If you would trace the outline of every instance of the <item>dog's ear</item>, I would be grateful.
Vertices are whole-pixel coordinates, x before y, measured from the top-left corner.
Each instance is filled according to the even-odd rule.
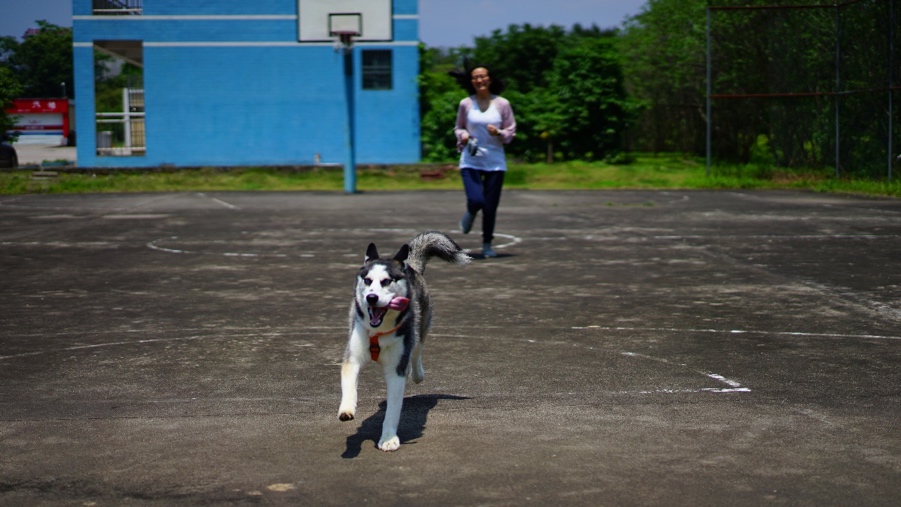
[[[372,260],[375,260],[379,258],[378,252],[374,243],[370,243],[366,251],[364,259],[364,263],[368,262]]]
[[[410,248],[408,244],[404,244],[400,249],[396,255],[394,256],[394,260],[403,263],[408,259],[409,253]]]

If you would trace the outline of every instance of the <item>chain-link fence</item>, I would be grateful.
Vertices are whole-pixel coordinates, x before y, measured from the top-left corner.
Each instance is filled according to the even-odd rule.
[[[901,131],[901,94],[899,60],[899,29],[895,27],[900,0],[855,0],[838,3],[816,2],[788,5],[769,5],[764,2],[732,2],[712,1],[707,9],[708,61],[707,145],[708,167],[719,162],[768,164],[790,168],[834,168],[836,175],[891,179]]]

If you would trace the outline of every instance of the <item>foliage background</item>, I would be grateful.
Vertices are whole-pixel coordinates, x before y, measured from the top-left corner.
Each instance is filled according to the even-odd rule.
[[[507,85],[502,95],[511,102],[517,122],[517,135],[514,142],[507,146],[507,154],[525,161],[584,160],[616,160],[623,155],[625,129],[635,117],[639,104],[627,96],[616,43],[617,31],[574,26],[570,31],[558,26],[536,27],[527,25],[509,25],[506,31],[496,30],[490,36],[475,38],[474,46],[444,50],[422,47],[421,100],[422,109],[423,157],[425,161],[445,161],[457,158],[453,131],[459,101],[468,94],[450,73],[456,72],[466,76],[475,66],[487,66],[494,80],[501,80]]]
[[[901,13],[901,0],[850,0],[838,3],[825,0],[648,0],[641,12],[616,29],[513,26],[476,39],[473,46],[445,50],[423,49],[423,144],[425,160],[453,160],[453,107],[463,96],[443,74],[471,63],[486,64],[509,85],[504,94],[512,102],[520,131],[507,152],[523,161],[598,160],[628,162],[634,152],[675,152],[705,157],[707,121],[707,9],[711,6],[712,95],[741,95],[745,98],[713,98],[713,161],[718,164],[768,165],[774,169],[834,169],[837,175],[884,179],[901,142],[889,154],[889,141],[901,139],[901,29],[891,30]],[[721,7],[774,7],[782,8],[726,10]]]
[[[20,42],[13,37],[0,37],[0,132],[5,132],[15,125],[14,119],[4,112],[15,98],[56,98],[64,96],[74,99],[74,81],[72,51],[72,29],[60,27],[43,21],[37,21],[38,29],[36,33],[27,37]]]
[[[512,25],[475,39],[472,45],[450,48],[420,47],[420,92],[422,157],[425,162],[451,162],[457,159],[453,127],[459,102],[466,94],[451,73],[461,74],[476,65],[489,66],[492,76],[507,83],[503,95],[512,102],[518,125],[517,137],[506,149],[513,159],[525,162],[600,161],[628,164],[636,153],[682,153],[696,158],[706,153],[706,28],[708,7],[789,5],[779,0],[648,0],[641,11],[617,28]],[[713,49],[713,94],[800,94],[806,97],[766,99],[714,100],[714,158],[718,162],[772,168],[758,175],[775,174],[780,169],[841,169],[843,175],[878,179],[901,147],[900,140],[890,152],[886,141],[901,138],[901,29],[890,30],[901,14],[901,0],[798,0],[789,4],[798,7],[821,5],[824,9],[759,9],[737,13],[711,10]],[[0,38],[0,106],[15,97],[75,97],[72,82],[72,31],[38,20],[39,31],[20,42],[10,37]],[[97,103],[110,112],[121,108],[121,88],[131,79],[140,79],[140,69],[126,66],[111,73],[102,56],[97,57]],[[12,123],[0,108],[0,132]],[[893,111],[886,106],[887,96],[895,102]],[[837,85],[836,64],[842,77]]]

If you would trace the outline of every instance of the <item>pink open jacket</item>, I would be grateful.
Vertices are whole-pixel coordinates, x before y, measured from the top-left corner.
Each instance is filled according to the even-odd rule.
[[[509,101],[500,96],[492,95],[492,99],[501,116],[502,120],[499,130],[499,136],[504,145],[510,143],[515,135],[516,129],[516,124],[512,108]],[[462,133],[467,132],[466,125],[467,117],[475,102],[474,96],[470,96],[461,100],[458,111],[455,130],[458,149],[462,148],[461,137]]]

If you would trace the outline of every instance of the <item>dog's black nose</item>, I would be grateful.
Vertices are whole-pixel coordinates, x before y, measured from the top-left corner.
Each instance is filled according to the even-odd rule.
[[[366,300],[369,305],[373,306],[377,303],[378,303],[379,299],[378,295],[374,294],[370,294],[366,296]]]

